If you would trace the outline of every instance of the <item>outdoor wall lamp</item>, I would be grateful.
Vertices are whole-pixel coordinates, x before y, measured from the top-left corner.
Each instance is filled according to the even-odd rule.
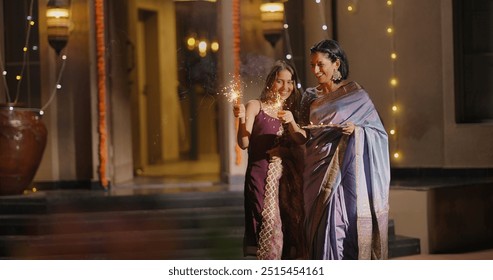
[[[71,24],[70,19],[70,0],[49,0],[47,6],[46,12],[47,22],[47,32],[49,44],[51,45],[58,55],[59,55],[61,51],[67,44],[70,31]]]
[[[261,15],[262,27],[264,38],[274,47],[279,39],[280,39],[283,31],[284,25],[284,1],[271,1],[263,3],[260,7]]]

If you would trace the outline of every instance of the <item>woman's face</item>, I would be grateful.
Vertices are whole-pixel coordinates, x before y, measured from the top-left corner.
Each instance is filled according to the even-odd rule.
[[[282,71],[278,72],[277,76],[272,86],[272,92],[275,93],[279,93],[280,97],[282,100],[286,100],[290,96],[294,89],[294,82],[292,79],[292,73],[287,70],[280,70]]]
[[[334,71],[338,69],[340,63],[337,59],[334,63],[329,59],[325,53],[317,52],[311,55],[311,68],[312,72],[318,80],[319,84],[330,83],[332,82],[332,76]]]

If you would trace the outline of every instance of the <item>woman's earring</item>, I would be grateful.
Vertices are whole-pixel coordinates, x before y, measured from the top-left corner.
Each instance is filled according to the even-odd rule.
[[[342,76],[339,70],[337,69],[336,69],[333,74],[332,77],[332,81],[336,82],[341,80],[342,78]]]

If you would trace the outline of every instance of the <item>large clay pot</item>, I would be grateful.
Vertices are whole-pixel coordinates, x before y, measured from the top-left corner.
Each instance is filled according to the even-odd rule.
[[[0,104],[0,195],[9,195],[22,194],[26,188],[28,188],[39,166],[46,145],[47,131],[37,110],[28,108],[24,108],[7,104]]]

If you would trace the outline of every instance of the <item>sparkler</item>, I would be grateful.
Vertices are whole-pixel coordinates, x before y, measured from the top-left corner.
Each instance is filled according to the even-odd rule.
[[[238,104],[243,96],[242,94],[244,85],[240,82],[233,80],[231,81],[230,81],[228,85],[223,88],[222,89],[218,94],[221,94],[226,97],[227,101],[234,104]]]

